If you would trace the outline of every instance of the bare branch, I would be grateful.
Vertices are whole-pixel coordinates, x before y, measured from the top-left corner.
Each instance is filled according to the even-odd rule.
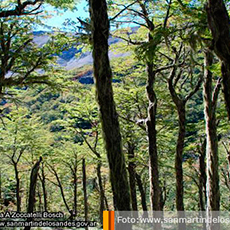
[[[157,51],[158,53],[166,58],[170,61],[173,62],[173,59],[167,55],[159,51]]]
[[[215,106],[217,101],[221,86],[222,78],[220,78],[222,77],[218,78],[216,85],[213,92],[212,101],[213,105]]]
[[[135,1],[130,4],[126,6],[119,12],[113,17],[109,19],[110,21],[114,20],[121,14],[131,6],[138,2],[138,0]]]
[[[94,146],[95,151],[98,143],[98,138],[99,136],[98,131],[96,131],[96,134]]]
[[[128,44],[136,45],[140,45],[144,44],[144,42],[140,42],[132,41],[129,37],[129,39],[119,36],[115,35],[115,37],[119,38],[127,42],[128,42]]]
[[[147,24],[150,31],[153,31],[154,29],[154,25],[152,21],[152,20],[149,19],[149,15],[147,11],[146,6],[139,0],[138,1],[138,2],[142,10],[143,14],[142,13],[144,20],[145,18],[146,24]]]
[[[142,124],[135,121],[131,119],[129,119],[119,114],[118,115],[119,117],[127,121],[137,125],[138,126],[143,130],[146,131],[146,129],[145,125],[142,125]]]
[[[223,140],[222,143],[224,147],[227,154],[229,155],[230,153],[227,147],[225,142]]]
[[[101,158],[100,154],[97,152],[95,148],[93,148],[83,133],[81,129],[80,132],[77,130],[76,131],[77,133],[81,135],[81,137],[82,137],[89,148],[98,158]]]
[[[128,20],[122,20],[120,21],[116,21],[113,23],[118,23],[122,24],[127,23],[133,23],[146,28],[148,29],[148,26],[147,25],[136,21]]]
[[[172,0],[170,0],[168,4],[168,7],[165,19],[164,20],[164,28],[166,28],[169,17],[169,15],[171,7]]]
[[[17,56],[15,55],[13,56],[12,56],[9,63],[6,68],[7,73],[9,71],[10,71],[14,63],[17,58]],[[18,46],[17,50],[13,53],[18,54],[19,50],[20,51],[28,45],[32,40],[33,39],[30,39],[23,43],[19,48]]]
[[[183,71],[181,68],[180,71],[174,81],[173,86],[175,88],[177,84],[180,79],[183,72]]]
[[[174,63],[173,64],[158,68],[159,69],[154,70],[155,74],[156,73],[169,69],[175,67],[173,68],[178,67],[179,67],[183,65],[183,63],[177,63],[179,64]]]
[[[16,7],[14,8],[16,9],[10,10],[1,10],[0,13],[0,18],[4,18],[12,16],[31,15],[30,14],[32,13],[30,12],[34,12],[34,10],[36,10],[40,7],[44,1],[45,0],[33,0],[35,1],[28,0],[22,3],[20,2],[22,1],[18,0],[17,3],[18,3]],[[40,3],[39,6],[39,7],[37,7],[33,10],[29,12],[25,12],[26,7],[31,6],[33,6],[37,4]]]
[[[203,75],[201,74],[195,88],[185,97],[185,102],[187,102],[200,88],[203,81]]]
[[[58,183],[58,187],[60,188],[61,195],[64,203],[67,210],[71,213],[71,211],[65,197],[64,191],[61,181],[57,172],[55,168],[49,164],[47,162],[47,164],[55,176]]]

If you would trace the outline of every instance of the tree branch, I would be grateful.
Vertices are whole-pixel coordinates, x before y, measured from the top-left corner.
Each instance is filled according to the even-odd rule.
[[[0,18],[4,18],[12,16],[13,16],[30,15],[32,11],[33,12],[36,8],[36,10],[41,6],[44,1],[45,0],[39,0],[29,1],[31,0],[26,1],[23,3],[22,4],[20,0],[18,0],[17,3],[18,3],[16,7],[14,8],[16,9],[10,10],[0,10]],[[40,2],[39,7],[37,7],[33,10],[29,12],[25,12],[26,7],[35,5]]]
[[[185,101],[187,102],[200,88],[203,81],[203,75],[201,74],[195,88],[185,97]]]
[[[169,2],[167,11],[166,16],[164,20],[164,28],[166,28],[169,17],[169,15],[171,7],[172,0],[169,1]]]
[[[126,6],[119,12],[113,17],[109,19],[110,21],[114,20],[121,14],[131,6],[138,2],[138,0],[135,1],[130,4]]]

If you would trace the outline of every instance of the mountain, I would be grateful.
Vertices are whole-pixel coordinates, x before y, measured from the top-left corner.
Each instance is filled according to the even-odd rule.
[[[75,49],[77,48],[72,47],[71,48],[67,50],[62,52],[62,54],[58,56],[57,62],[60,66],[65,68],[67,70],[72,70],[78,68],[79,68],[85,65],[89,65],[93,64],[92,52],[86,52],[81,54],[79,58],[76,58],[76,54],[82,51],[80,50]],[[40,31],[36,31],[35,33],[34,31],[34,37],[33,41],[39,46],[41,46],[45,44],[49,40],[49,36],[44,33],[45,32]],[[128,55],[128,53],[115,53],[111,51],[110,50],[109,55],[110,59],[115,58],[123,57]],[[121,42],[122,42],[122,39],[110,37],[108,41],[109,45],[114,44]]]

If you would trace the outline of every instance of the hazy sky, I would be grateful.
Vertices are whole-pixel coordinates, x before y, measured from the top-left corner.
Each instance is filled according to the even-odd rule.
[[[63,28],[63,23],[67,20],[65,19],[70,19],[76,22],[77,22],[76,18],[79,17],[82,19],[89,17],[87,10],[88,7],[86,1],[83,1],[77,5],[77,10],[73,11],[75,12],[70,11],[58,10],[52,7],[47,5],[43,6],[46,11],[50,12],[50,15],[54,15],[53,16],[47,19],[44,19],[44,23],[48,26],[60,28],[60,29]],[[40,31],[40,28],[39,29]]]

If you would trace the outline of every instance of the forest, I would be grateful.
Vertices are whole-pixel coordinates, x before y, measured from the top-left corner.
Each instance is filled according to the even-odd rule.
[[[0,4],[0,229],[21,229],[30,230],[32,226],[18,227],[1,225],[7,212],[28,213],[44,212],[53,214],[57,220],[61,218],[63,213],[68,220],[78,220],[96,222],[98,227],[88,226],[83,229],[103,229],[103,210],[126,211],[178,211],[178,217],[185,217],[185,211],[203,211],[209,217],[213,218],[219,211],[228,212],[230,208],[230,28],[229,11],[230,2],[226,0],[93,0],[86,1],[64,0],[1,0]],[[62,12],[74,12],[76,17],[67,19],[61,27],[49,26],[48,22],[51,17],[62,17]],[[209,223],[199,228],[192,229],[214,230],[226,229],[217,224]],[[85,5],[85,18],[77,8],[82,1]],[[177,230],[191,229],[184,223],[178,225]],[[160,224],[149,229],[165,229]],[[24,220],[33,221],[33,217],[25,216]],[[50,229],[43,226],[33,229]],[[132,226],[124,229],[131,230]]]

